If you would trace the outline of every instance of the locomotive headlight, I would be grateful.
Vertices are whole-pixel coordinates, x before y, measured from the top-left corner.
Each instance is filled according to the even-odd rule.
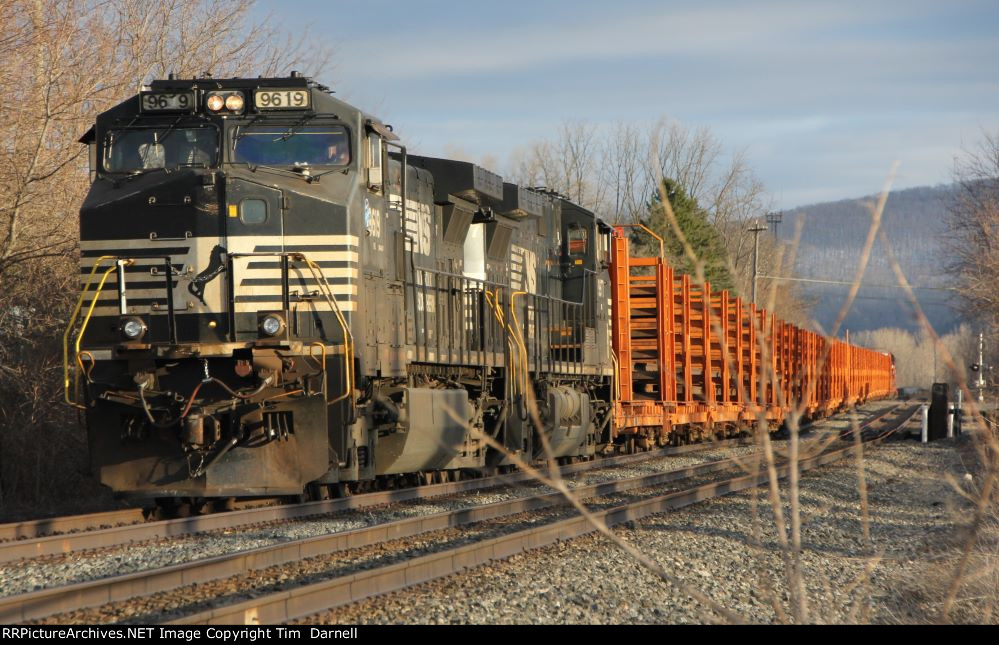
[[[225,107],[229,110],[235,112],[241,111],[244,106],[244,100],[242,94],[235,93],[225,97]]]
[[[273,314],[268,314],[261,320],[260,325],[261,330],[266,334],[270,336],[276,336],[284,330],[285,325],[284,321],[280,316]]]
[[[225,105],[225,99],[220,95],[216,94],[212,94],[207,97],[206,104],[209,110],[216,112],[222,109]]]
[[[127,318],[122,323],[120,328],[124,337],[129,340],[138,340],[143,336],[147,329],[146,325],[140,318]]]

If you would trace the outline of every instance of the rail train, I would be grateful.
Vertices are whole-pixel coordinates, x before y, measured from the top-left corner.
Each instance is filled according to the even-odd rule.
[[[663,257],[631,257],[632,231],[609,225],[592,212],[551,191],[518,186],[473,163],[411,155],[388,124],[334,97],[328,88],[296,72],[285,78],[160,79],[100,115],[81,141],[90,151],[91,185],[80,211],[81,295],[64,337],[66,400],[84,412],[91,463],[101,482],[123,498],[205,500],[287,495],[323,497],[405,482],[431,482],[508,468],[518,460],[575,460],[734,432],[759,419],[775,430],[800,401],[799,414],[814,416],[893,392],[892,357],[794,327],[730,294],[675,274]]]

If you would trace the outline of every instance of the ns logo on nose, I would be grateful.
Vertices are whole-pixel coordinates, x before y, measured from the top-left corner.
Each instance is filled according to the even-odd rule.
[[[220,245],[216,245],[211,252],[208,266],[200,273],[192,279],[188,286],[189,292],[196,297],[202,304],[207,306],[203,296],[206,285],[218,276],[225,271],[226,259],[227,252],[226,248]]]

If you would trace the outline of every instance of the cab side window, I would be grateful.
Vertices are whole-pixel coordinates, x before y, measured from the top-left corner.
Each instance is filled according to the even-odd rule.
[[[588,230],[577,224],[569,224],[567,234],[568,255],[572,257],[580,257],[585,255],[587,251],[588,239]]]
[[[610,233],[602,233],[598,231],[598,263],[604,266],[610,265],[610,247],[611,237]]]
[[[366,161],[367,175],[367,179],[370,190],[380,191],[382,186],[383,178],[383,153],[382,138],[378,135],[374,133],[369,133],[367,140]]]

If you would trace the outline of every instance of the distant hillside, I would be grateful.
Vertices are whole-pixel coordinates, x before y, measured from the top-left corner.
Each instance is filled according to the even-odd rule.
[[[871,222],[871,208],[878,197],[869,196],[800,207],[785,212],[778,234],[785,242],[793,238],[796,220],[803,218],[802,236],[796,259],[796,277],[821,280],[852,281]],[[890,245],[910,284],[922,287],[952,287],[945,268],[946,260],[941,237],[946,233],[947,210],[953,189],[950,185],[907,189],[891,193],[887,202],[882,223]],[[879,288],[873,285],[898,285],[887,255],[879,239],[873,250],[860,292],[845,322],[845,328],[857,331],[890,326],[916,331],[917,324],[903,292],[896,288]],[[916,293],[930,321],[940,333],[948,332],[960,322],[952,294],[942,290],[919,289]],[[830,330],[848,291],[849,286],[800,283],[805,294],[818,299],[813,315],[825,330]]]

